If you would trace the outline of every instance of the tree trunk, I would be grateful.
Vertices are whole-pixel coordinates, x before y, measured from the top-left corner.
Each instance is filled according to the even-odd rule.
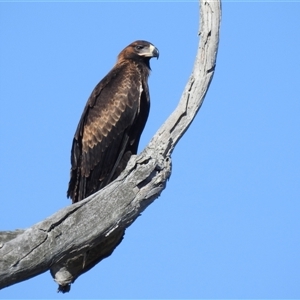
[[[10,232],[0,232],[0,289],[28,279],[50,269],[52,275],[59,285],[59,290],[65,292],[70,289],[70,285],[78,276],[87,271],[102,259],[101,250],[108,256],[121,241],[123,237],[123,232],[140,214],[143,210],[157,198],[165,187],[171,172],[171,154],[176,144],[188,128],[202,104],[215,70],[219,38],[219,30],[221,15],[221,6],[220,1],[209,1],[201,0],[200,5],[200,40],[194,68],[186,86],[178,106],[168,119],[161,127],[141,154],[132,156],[126,168],[118,178],[100,191],[77,203],[69,206],[27,229]],[[113,248],[107,255],[107,247]]]

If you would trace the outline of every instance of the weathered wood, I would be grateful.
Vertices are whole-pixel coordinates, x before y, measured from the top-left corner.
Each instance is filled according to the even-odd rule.
[[[141,154],[131,158],[124,172],[113,182],[100,191],[80,202],[69,206],[61,210],[44,220],[27,229],[13,232],[0,232],[0,289],[35,276],[51,269],[51,273],[63,291],[67,291],[70,285],[79,275],[88,270],[84,268],[94,256],[109,243],[113,242],[117,245],[122,239],[124,229],[131,225],[144,209],[156,199],[165,187],[171,172],[171,154],[175,146],[189,126],[201,106],[213,76],[215,68],[218,47],[221,10],[220,1],[207,1],[201,0],[200,5],[201,9],[200,40],[194,68],[183,93],[178,106],[168,119],[161,127]]]

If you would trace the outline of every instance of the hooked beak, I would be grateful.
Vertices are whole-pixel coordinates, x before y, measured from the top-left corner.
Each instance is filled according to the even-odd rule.
[[[140,56],[152,58],[153,57],[157,57],[157,60],[159,56],[159,52],[158,50],[154,45],[150,44],[149,47],[143,49],[139,54]]]
[[[158,60],[159,56],[159,51],[154,45],[150,45],[150,50],[152,54],[153,57],[157,57]]]

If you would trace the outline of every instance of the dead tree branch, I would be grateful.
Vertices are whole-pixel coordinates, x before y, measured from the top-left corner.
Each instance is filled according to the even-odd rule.
[[[118,238],[121,242],[122,237],[118,235],[121,229],[127,228],[140,215],[143,210],[157,198],[165,187],[171,172],[171,154],[176,144],[188,128],[202,104],[215,70],[219,38],[219,30],[221,14],[220,2],[203,0],[200,3],[200,40],[194,68],[186,86],[177,108],[161,127],[141,154],[131,158],[125,171],[113,182],[100,191],[80,202],[69,206],[59,211],[53,215],[25,230],[20,230],[12,232],[0,232],[0,289],[30,278],[50,269],[53,276],[61,287],[68,287],[81,273],[86,262],[85,253],[105,247],[112,237]]]

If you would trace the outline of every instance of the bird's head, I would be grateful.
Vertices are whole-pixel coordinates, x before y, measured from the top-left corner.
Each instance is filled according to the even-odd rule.
[[[139,40],[132,43],[122,50],[118,57],[119,60],[127,59],[131,59],[140,61],[144,61],[149,67],[149,60],[153,57],[159,57],[159,52],[157,48],[152,44],[149,42],[143,40]]]

